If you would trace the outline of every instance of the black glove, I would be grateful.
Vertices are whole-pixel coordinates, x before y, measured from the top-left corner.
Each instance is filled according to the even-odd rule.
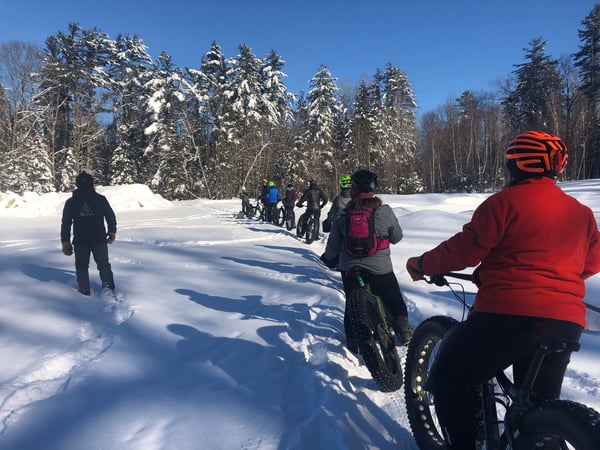
[[[116,233],[107,233],[106,238],[106,240],[107,244],[111,244],[115,241],[116,237]]]
[[[297,204],[296,202],[296,207],[302,208],[303,206],[303,204],[299,202]]]
[[[63,254],[67,256],[71,256],[73,253],[73,248],[71,243],[69,242],[62,242],[62,250]]]
[[[336,255],[336,257],[332,259],[327,259],[325,258],[325,254],[320,255],[320,260],[330,269],[336,269],[339,258],[339,255]]]

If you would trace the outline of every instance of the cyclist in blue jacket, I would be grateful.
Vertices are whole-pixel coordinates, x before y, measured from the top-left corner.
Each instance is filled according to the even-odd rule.
[[[265,197],[267,204],[267,220],[272,221],[276,215],[277,204],[279,200],[280,196],[279,190],[276,187],[274,181],[269,181],[268,184],[269,189]]]

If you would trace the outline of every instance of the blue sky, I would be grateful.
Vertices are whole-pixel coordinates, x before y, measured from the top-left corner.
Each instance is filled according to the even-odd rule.
[[[242,42],[250,46],[256,56],[264,57],[274,48],[285,60],[286,84],[294,94],[309,88],[309,81],[321,64],[326,64],[339,86],[356,86],[362,77],[369,77],[389,62],[407,73],[422,112],[436,108],[467,90],[494,90],[494,82],[507,77],[517,64],[524,62],[524,50],[532,39],[540,36],[548,41],[547,53],[554,57],[577,52],[580,43],[577,31],[597,1],[589,0],[317,0],[163,0],[109,0],[90,2],[78,0],[30,1],[0,0],[0,42],[18,40],[43,45],[47,36],[66,30],[69,22],[78,22],[85,28],[96,27],[115,39],[118,33],[139,35],[154,58],[165,49],[176,65],[196,68],[214,39],[227,57],[236,56]]]

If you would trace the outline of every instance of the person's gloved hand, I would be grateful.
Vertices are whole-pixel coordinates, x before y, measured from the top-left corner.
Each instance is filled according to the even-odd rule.
[[[73,248],[71,243],[69,242],[62,242],[62,250],[63,254],[67,256],[71,256],[73,253]]]
[[[303,207],[303,204],[299,202],[297,204],[296,202],[296,207],[301,208]]]
[[[107,244],[111,244],[115,241],[116,237],[116,234],[114,233],[107,233],[106,238],[106,240]]]
[[[339,257],[339,256],[332,259],[327,259],[325,258],[325,254],[323,254],[320,256],[320,260],[330,269],[336,269]]]
[[[424,273],[421,266],[422,257],[411,257],[407,260],[406,267],[407,271],[413,281],[418,281],[424,279]]]

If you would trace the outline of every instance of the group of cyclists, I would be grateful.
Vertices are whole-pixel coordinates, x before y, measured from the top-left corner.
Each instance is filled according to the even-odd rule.
[[[559,137],[545,132],[530,131],[517,135],[504,150],[511,182],[504,189],[486,199],[474,212],[470,222],[464,225],[462,231],[425,253],[408,259],[405,268],[413,281],[422,280],[425,276],[476,267],[473,278],[478,288],[474,307],[468,318],[448,333],[434,363],[430,388],[434,394],[435,409],[449,449],[467,450],[476,448],[475,424],[476,416],[475,387],[510,365],[518,385],[534,353],[538,336],[551,336],[567,342],[578,342],[585,326],[584,280],[600,271],[600,235],[592,210],[564,192],[555,184],[555,178],[563,171],[568,155],[567,147]],[[323,230],[330,233],[321,260],[327,267],[341,272],[346,297],[356,286],[352,272],[359,268],[375,294],[379,295],[393,313],[393,328],[401,343],[411,339],[412,330],[408,321],[408,313],[392,265],[389,246],[380,249],[370,256],[355,256],[346,251],[344,239],[349,227],[347,217],[357,208],[372,210],[377,236],[394,244],[403,238],[402,230],[392,209],[375,196],[378,181],[376,173],[359,169],[353,174],[340,177],[339,183],[341,190],[323,224]],[[539,401],[558,397],[571,352],[565,351],[548,357],[543,363],[534,388]],[[286,207],[307,205],[319,218],[321,209],[329,200],[313,180],[297,202],[291,183],[286,186]],[[259,198],[272,208],[279,198],[274,183],[263,179],[265,189]],[[355,354],[359,350],[348,326],[345,313],[346,345]]]
[[[320,211],[329,201],[326,195],[320,188],[315,180],[311,180],[307,189],[305,189],[299,199],[293,182],[287,182],[285,189],[285,194],[282,196],[274,181],[263,178],[260,190],[261,191],[256,201],[261,203],[265,212],[264,220],[272,223],[277,216],[278,204],[281,201],[283,205],[285,216],[291,218],[291,229],[296,228],[294,207],[302,208],[306,202],[306,210],[307,214],[314,214],[318,222],[320,219]],[[240,195],[242,202],[242,210],[245,211],[250,204],[250,195],[243,186]]]

